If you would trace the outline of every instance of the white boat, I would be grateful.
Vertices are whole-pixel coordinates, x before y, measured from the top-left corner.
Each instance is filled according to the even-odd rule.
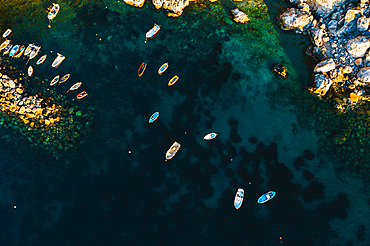
[[[4,54],[5,55],[9,53],[13,45],[9,44],[5,47],[3,55]]]
[[[42,56],[36,63],[36,65],[40,65],[41,64],[46,60],[47,56],[46,54]]]
[[[53,3],[53,5],[50,10],[48,14],[48,19],[51,20],[57,15],[60,9],[60,6],[57,4]]]
[[[32,59],[37,56],[41,48],[41,46],[39,46],[33,45],[31,49],[31,53],[30,54],[29,59]]]
[[[257,202],[260,204],[262,204],[270,200],[275,197],[276,193],[275,191],[270,191],[264,194],[259,198]]]
[[[33,69],[32,66],[29,66],[28,71],[28,76],[30,76],[31,77],[33,73]]]
[[[146,39],[150,39],[156,35],[159,31],[160,30],[160,26],[159,25],[155,23],[153,28],[149,30],[146,34]]]
[[[20,47],[20,45],[14,45],[12,49],[10,50],[9,55],[9,56],[13,56],[19,51]]]
[[[0,46],[0,51],[7,47],[8,44],[10,44],[10,40],[5,40]]]
[[[175,155],[181,146],[178,142],[175,141],[166,153],[166,160],[172,159]]]
[[[57,77],[56,75],[50,83],[50,86],[54,86],[59,80],[60,76],[58,74]]]
[[[149,123],[153,123],[154,121],[158,119],[159,115],[159,112],[154,112],[149,119]]]
[[[204,136],[204,140],[210,140],[214,139],[217,135],[217,134],[213,132],[211,133],[210,133]]]
[[[82,84],[82,82],[78,82],[76,83],[70,87],[66,93],[70,92],[68,91],[73,91],[78,89]]]
[[[234,206],[237,210],[238,209],[241,207],[244,197],[244,190],[241,188],[239,188],[236,193],[234,200]]]
[[[57,67],[60,65],[65,58],[66,57],[62,55],[58,53],[57,52],[57,57],[55,59],[52,64],[52,67],[56,68]]]
[[[26,48],[22,45],[19,49],[19,51],[13,56],[16,58],[22,57],[21,56],[23,53],[25,49]]]
[[[167,70],[169,66],[168,62],[164,63],[160,68],[159,67],[158,74],[161,75]]]
[[[12,31],[11,29],[8,29],[4,32],[3,37],[3,38],[7,37]]]
[[[33,45],[34,44],[29,44],[24,52],[24,55],[27,56],[31,53]]]
[[[70,75],[71,74],[67,74],[65,75],[61,78],[59,82],[60,84],[65,82],[69,79]]]

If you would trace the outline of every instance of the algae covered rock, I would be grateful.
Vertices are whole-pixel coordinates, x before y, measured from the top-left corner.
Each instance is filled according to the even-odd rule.
[[[248,15],[243,12],[237,8],[233,9],[232,8],[231,12],[233,16],[233,20],[236,22],[241,23],[245,23],[249,21],[249,19]]]

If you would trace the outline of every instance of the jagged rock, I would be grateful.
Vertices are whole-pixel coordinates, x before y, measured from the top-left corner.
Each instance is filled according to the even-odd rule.
[[[332,20],[328,23],[327,28],[327,30],[329,34],[334,36],[336,34],[338,27],[338,21],[336,20]]]
[[[310,0],[306,2],[311,6],[311,11],[318,15],[319,16],[325,18],[329,16],[334,10],[340,6],[341,6],[347,2],[347,0]]]
[[[236,9],[232,9],[231,12],[233,16],[233,20],[236,22],[241,23],[245,23],[249,21],[249,19],[247,15],[245,13],[241,11],[237,8]]]
[[[286,67],[283,65],[279,63],[279,64],[274,65],[272,69],[272,71],[279,75],[280,76],[284,78],[287,78],[288,77],[288,73]]]
[[[370,20],[369,18],[366,18],[366,16],[363,16],[359,18],[357,22],[357,30],[361,32],[365,31],[367,30],[369,26]]]
[[[169,16],[173,17],[177,17],[181,15],[183,11],[183,9],[189,5],[189,0],[153,0],[152,2],[154,6],[158,9],[162,8],[170,11],[166,14]]]
[[[370,83],[370,67],[363,67],[365,68],[361,68],[357,74],[357,78],[363,82],[366,83]]]
[[[344,25],[346,25],[350,23],[356,19],[356,17],[360,16],[361,15],[361,11],[357,9],[352,9],[348,10],[345,16],[343,22],[344,20]]]
[[[146,0],[124,0],[124,2],[130,5],[137,7],[142,7],[144,5],[145,1]]]
[[[283,30],[294,30],[296,33],[301,34],[307,30],[311,25],[313,20],[313,16],[301,10],[293,8],[290,8],[279,16],[280,23]]]
[[[324,72],[328,72],[336,68],[336,65],[333,59],[331,58],[320,62],[315,66],[314,71],[316,73]]]
[[[313,43],[317,46],[321,46],[323,42],[324,30],[320,28],[311,27],[308,32],[312,43]]]
[[[370,38],[365,36],[359,36],[357,37],[352,39],[348,41],[345,47],[352,57],[356,58],[364,56],[367,50],[370,46]]]
[[[315,87],[310,89],[312,92],[320,96],[324,96],[330,88],[333,83],[333,81],[329,78],[322,74],[316,74],[315,76],[314,83]]]

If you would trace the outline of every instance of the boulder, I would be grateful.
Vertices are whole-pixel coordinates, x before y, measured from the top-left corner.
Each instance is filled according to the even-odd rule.
[[[344,25],[346,25],[352,22],[358,17],[361,15],[361,11],[357,9],[352,9],[348,10],[344,18]]]
[[[143,6],[145,2],[145,0],[124,0],[124,2],[130,5],[137,7],[143,7]]]
[[[237,8],[236,9],[232,9],[231,12],[233,16],[233,20],[236,22],[241,23],[245,23],[249,21],[249,19],[247,15],[245,13],[241,11]]]
[[[324,30],[320,28],[311,27],[308,32],[312,43],[313,43],[317,46],[321,46],[323,42]]]
[[[169,16],[173,17],[177,17],[181,15],[183,11],[183,9],[189,5],[189,0],[152,0],[153,5],[158,9],[162,8],[167,10],[170,11],[166,14]]]
[[[370,83],[370,67],[363,67],[365,68],[361,68],[357,74],[357,78],[363,82],[366,83]]]
[[[311,11],[320,17],[326,18],[327,17],[334,12],[335,9],[349,2],[348,0],[308,0],[307,2],[311,7]]]
[[[361,32],[366,31],[368,29],[370,21],[370,18],[366,18],[366,16],[361,16],[357,21],[357,30]]]
[[[296,33],[301,34],[307,30],[311,25],[313,20],[313,16],[301,10],[293,8],[289,8],[289,9],[280,15],[279,14],[279,19],[281,26],[282,30],[294,30]]]
[[[333,81],[329,78],[322,74],[316,74],[314,80],[314,88],[309,89],[311,90],[311,91],[319,96],[324,96],[330,88],[333,83]]]
[[[320,62],[316,65],[314,69],[314,73],[327,72],[328,72],[336,68],[336,65],[333,59],[331,58]]]
[[[348,41],[345,47],[352,57],[356,58],[364,56],[367,50],[370,46],[370,38],[365,36],[359,36],[357,37],[352,39]]]

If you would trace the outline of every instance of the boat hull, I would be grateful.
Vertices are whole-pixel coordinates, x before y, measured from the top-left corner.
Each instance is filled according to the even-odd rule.
[[[59,11],[60,10],[60,6],[57,4],[53,4],[52,8],[51,9],[48,14],[48,19],[51,20],[55,18]]]
[[[57,77],[56,75],[50,83],[50,86],[54,86],[57,82],[58,83],[60,77],[58,74]]]
[[[46,60],[47,56],[48,55],[45,55],[41,57],[36,63],[36,65],[40,65],[41,64]]]
[[[2,50],[6,48],[10,43],[10,40],[5,40],[0,46],[0,50]]]
[[[11,35],[9,34],[13,31],[10,29],[8,29],[4,32],[3,37],[3,38],[7,37],[9,35]]]
[[[16,45],[10,50],[9,55],[9,56],[13,56],[17,53],[20,48],[20,46],[18,45]]]
[[[211,140],[215,138],[216,138],[217,134],[215,133],[210,133],[204,136],[204,140]]]
[[[234,198],[234,206],[237,210],[238,209],[241,207],[244,197],[244,190],[241,188],[239,188],[236,193],[235,197]]]
[[[159,112],[154,112],[156,113],[153,113],[149,119],[149,123],[153,123],[154,121],[158,119],[159,115]]]
[[[147,64],[143,62],[140,66],[137,72],[138,76],[141,77],[146,69]]]
[[[257,201],[257,203],[261,204],[265,203],[275,197],[276,193],[277,192],[271,191],[270,191],[266,193],[261,196]]]
[[[175,141],[166,153],[166,160],[169,160],[173,158],[176,154],[181,146],[178,142]]]
[[[146,39],[150,39],[154,37],[159,31],[160,30],[160,26],[159,25],[155,23],[153,28],[150,29],[146,34]]]
[[[168,63],[165,63],[159,68],[158,73],[160,75],[161,75],[167,70],[169,66]]]
[[[168,86],[171,86],[176,83],[179,78],[176,74],[168,83]]]
[[[16,58],[17,58],[21,57],[25,49],[26,48],[22,45],[18,51],[14,56]]]
[[[32,66],[29,66],[28,71],[28,76],[30,76],[30,78],[33,74],[33,70]]]
[[[52,64],[52,67],[56,68],[62,63],[65,58],[66,57],[62,55],[58,53],[57,52],[57,56],[54,60]]]

